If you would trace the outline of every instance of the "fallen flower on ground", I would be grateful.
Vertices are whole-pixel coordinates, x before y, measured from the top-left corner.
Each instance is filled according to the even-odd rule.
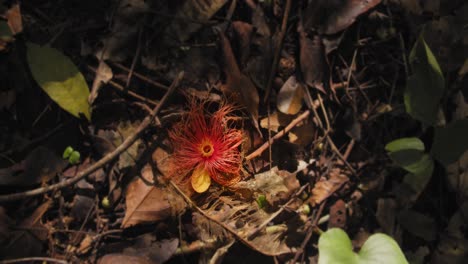
[[[233,106],[226,104],[222,105],[218,110],[211,114],[205,113],[206,103],[195,101],[191,103],[189,111],[187,115],[169,131],[169,138],[171,139],[174,150],[171,160],[172,172],[170,176],[184,180],[187,179],[187,175],[191,172],[190,178],[192,189],[199,193],[205,192],[211,184],[211,179],[223,186],[229,186],[240,181],[241,161],[243,160],[239,149],[243,139],[242,131],[228,126],[227,122],[233,111]]]

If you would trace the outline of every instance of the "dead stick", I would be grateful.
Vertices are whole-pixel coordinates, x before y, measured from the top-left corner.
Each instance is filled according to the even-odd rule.
[[[4,195],[0,195],[0,203],[10,201],[17,200],[42,194],[69,186],[79,181],[100,168],[117,157],[129,148],[140,136],[143,132],[153,121],[156,115],[158,114],[162,107],[169,97],[177,87],[183,76],[183,71],[176,77],[169,90],[165,94],[158,105],[153,110],[151,114],[145,118],[137,129],[133,134],[126,138],[124,142],[113,151],[108,154],[89,167],[79,173],[74,177],[52,185],[31,190],[23,192]]]
[[[265,89],[266,90],[264,98],[265,103],[268,99],[270,94],[271,88],[275,74],[276,74],[276,69],[281,56],[281,49],[282,51],[283,41],[286,33],[287,27],[287,23],[291,7],[291,0],[287,0],[285,7],[282,23],[277,45],[274,56],[272,66],[268,80]]]
[[[310,115],[310,111],[308,110],[307,110],[295,119],[282,130],[276,134],[276,135],[271,138],[261,146],[245,158],[247,161],[259,156],[267,149],[268,149],[269,145],[273,144],[274,141],[282,137],[299,123],[304,120]]]

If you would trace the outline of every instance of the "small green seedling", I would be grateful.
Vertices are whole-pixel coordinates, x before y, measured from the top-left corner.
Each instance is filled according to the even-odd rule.
[[[262,194],[261,194],[257,197],[256,201],[260,209],[264,208],[267,204],[266,196]]]
[[[68,146],[65,150],[62,156],[64,159],[68,159],[69,163],[72,165],[78,164],[80,162],[80,158],[81,156],[79,152],[74,150],[71,146]]]
[[[67,159],[69,158],[71,154],[74,150],[71,146],[68,146],[65,150],[63,154],[63,159]]]

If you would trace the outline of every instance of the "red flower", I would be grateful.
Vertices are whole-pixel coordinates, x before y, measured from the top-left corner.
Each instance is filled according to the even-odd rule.
[[[243,140],[242,131],[228,127],[226,119],[232,111],[233,107],[229,105],[222,105],[219,110],[212,114],[205,115],[204,111],[205,107],[205,103],[198,103],[192,102],[188,115],[168,132],[174,148],[172,159],[175,173],[182,175],[186,175],[189,171],[193,170],[191,177],[192,186],[195,191],[200,193],[207,190],[212,179],[221,185],[226,186],[234,184],[240,180],[241,163],[242,159],[239,148]]]

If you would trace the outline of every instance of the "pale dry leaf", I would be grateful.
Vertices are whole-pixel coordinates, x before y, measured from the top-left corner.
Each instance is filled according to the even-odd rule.
[[[162,175],[168,176],[170,175],[171,167],[170,169],[171,164],[169,159],[170,155],[167,151],[160,147],[159,147],[153,152],[152,157],[152,161],[156,164],[157,168]]]
[[[287,81],[284,83],[279,92],[277,98],[277,107],[279,111],[285,114],[294,115],[298,113],[302,107],[303,104],[304,88],[296,79],[294,75],[289,77]]]
[[[305,120],[299,124],[292,129],[288,134],[289,142],[290,142],[297,145],[304,146],[308,145],[309,144],[313,141],[316,128],[315,124],[310,120]]]
[[[185,203],[182,198],[168,187],[163,187],[155,186],[151,184],[154,180],[151,166],[146,165],[142,170],[140,175],[146,180],[144,181],[140,178],[138,178],[129,185],[126,191],[126,209],[124,218],[121,227],[126,228],[137,224],[154,222],[165,219],[182,211],[185,207]]]
[[[260,126],[263,128],[276,132],[278,132],[281,127],[285,127],[286,126],[292,121],[293,117],[290,115],[286,115],[280,112],[274,111],[276,112],[272,113],[269,117],[266,117],[260,120]]]
[[[102,86],[102,85],[107,83],[113,78],[113,74],[112,70],[105,62],[101,60],[98,67],[96,71],[96,75],[94,80],[93,83],[90,94],[88,98],[88,102],[93,105],[94,100],[97,98],[99,91]]]

